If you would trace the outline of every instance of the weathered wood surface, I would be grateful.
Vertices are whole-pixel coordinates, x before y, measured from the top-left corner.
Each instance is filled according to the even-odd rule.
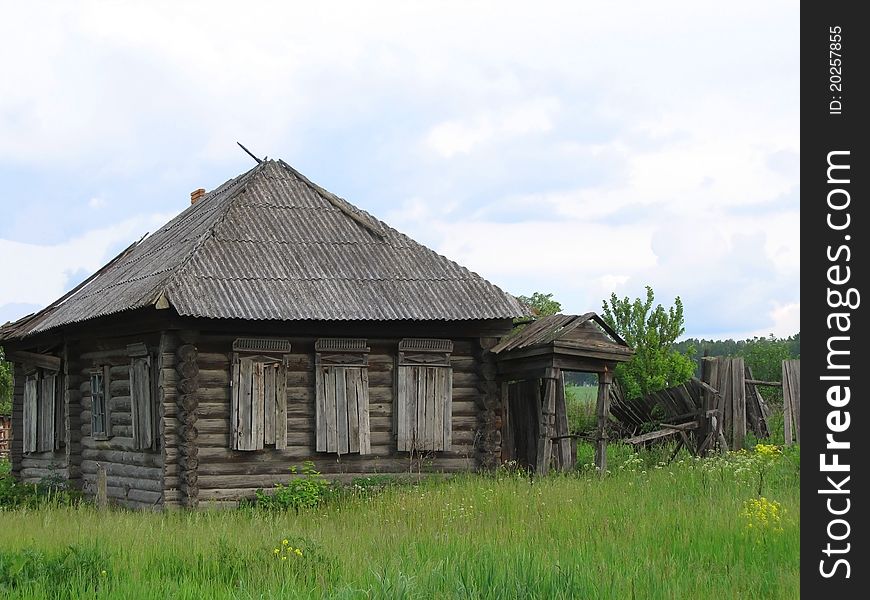
[[[800,359],[783,360],[782,367],[783,401],[784,419],[784,433],[785,443],[789,445],[795,442],[800,443]]]
[[[399,451],[418,452],[449,450],[450,445],[449,433],[451,429],[448,415],[452,415],[452,383],[454,379],[451,367],[414,365],[403,365],[398,367],[398,392],[396,400],[399,412],[399,418],[397,424],[397,446]]]
[[[406,472],[425,468],[434,472],[472,469],[479,465],[478,444],[481,408],[486,397],[479,372],[479,361],[473,356],[453,354],[450,361],[462,386],[453,387],[453,398],[451,414],[443,414],[442,423],[451,422],[451,450],[426,454],[424,462],[397,454],[396,429],[393,424],[397,408],[395,349],[377,341],[373,342],[367,369],[359,369],[360,377],[357,381],[345,371],[345,400],[351,408],[354,393],[359,400],[359,392],[350,392],[351,384],[368,390],[368,402],[357,402],[360,449],[368,443],[370,454],[363,456],[350,452],[351,443],[348,439],[348,455],[318,454],[318,411],[313,343],[298,339],[298,347],[310,349],[310,353],[298,354],[295,339],[293,352],[286,360],[287,375],[285,388],[287,433],[285,450],[276,450],[268,447],[256,452],[239,452],[229,448],[231,408],[231,390],[219,382],[231,380],[231,357],[226,345],[209,336],[202,336],[197,343],[199,354],[205,358],[202,371],[224,369],[228,375],[208,377],[208,381],[200,380],[197,429],[197,483],[199,499],[203,502],[226,495],[236,498],[249,497],[257,487],[288,479],[290,466],[312,459],[316,468],[330,477],[349,473]],[[178,448],[166,447],[165,503],[180,503],[178,468],[172,465],[179,457]],[[165,418],[168,436],[178,429],[172,418]],[[349,438],[356,425],[348,418],[347,427]],[[178,408],[166,404],[167,414]],[[370,433],[365,441],[362,434],[367,428]],[[368,428],[362,422],[368,418]]]
[[[599,374],[598,394],[596,404],[596,415],[597,419],[595,453],[594,458],[597,469],[602,474],[607,471],[607,456],[606,452],[608,435],[607,432],[607,423],[610,413],[610,388],[612,381],[612,373],[608,371]]]

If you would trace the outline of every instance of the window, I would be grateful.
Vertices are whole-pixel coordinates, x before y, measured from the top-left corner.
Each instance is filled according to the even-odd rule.
[[[64,436],[63,409],[63,394],[58,392],[58,384],[61,379],[56,371],[42,368],[38,368],[26,374],[23,407],[23,449],[24,453],[39,452],[51,452],[60,447]]]
[[[129,371],[129,378],[133,443],[135,449],[143,449],[156,448],[156,423],[154,419],[156,411],[153,405],[153,391],[151,375],[151,358],[144,343],[127,345],[127,350],[131,360]]]
[[[287,445],[287,411],[286,368],[291,347],[288,340],[241,338],[233,343],[232,379],[230,448],[237,450],[262,450],[268,445],[284,450]]]
[[[91,414],[91,434],[94,439],[107,439],[111,434],[109,403],[110,397],[109,397],[110,367],[107,365],[91,372],[90,379]]]
[[[402,451],[445,451],[450,449],[452,430],[452,369],[450,365],[450,355],[453,349],[453,341],[438,339],[403,339],[399,345],[398,392],[396,412],[397,434],[397,450]]]
[[[327,338],[317,340],[315,345],[316,393],[316,451],[341,454],[356,453],[364,455],[371,452],[368,404],[369,399],[368,358],[369,349],[365,339]]]

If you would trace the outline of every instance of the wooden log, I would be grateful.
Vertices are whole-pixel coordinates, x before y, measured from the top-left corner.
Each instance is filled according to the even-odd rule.
[[[98,510],[106,510],[108,505],[107,474],[105,467],[99,465],[96,475],[96,484],[95,503]]]

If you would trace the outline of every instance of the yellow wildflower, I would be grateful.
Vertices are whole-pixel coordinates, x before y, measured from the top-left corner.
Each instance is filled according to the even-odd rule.
[[[282,542],[283,545],[286,546],[290,543],[289,542],[287,539],[283,539]]]
[[[295,554],[301,557],[302,555],[303,554],[301,549],[298,548],[294,550]]]

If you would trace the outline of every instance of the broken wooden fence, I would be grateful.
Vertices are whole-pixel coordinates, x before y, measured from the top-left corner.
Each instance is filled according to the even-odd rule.
[[[783,360],[782,367],[783,406],[784,426],[784,443],[789,445],[795,442],[800,443],[800,359],[793,360]]]

